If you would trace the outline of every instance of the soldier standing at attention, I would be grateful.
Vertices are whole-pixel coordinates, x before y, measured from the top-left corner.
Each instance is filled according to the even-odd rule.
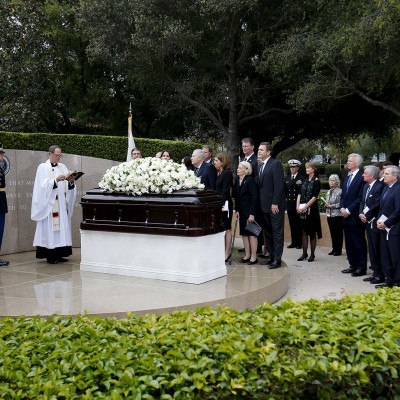
[[[292,159],[288,161],[290,169],[290,173],[285,176],[285,190],[287,205],[287,213],[290,227],[291,235],[291,243],[286,247],[301,249],[302,247],[302,231],[300,221],[300,215],[297,213],[296,206],[297,197],[299,193],[301,186],[302,182],[305,178],[305,176],[298,173],[301,162],[295,159]]]
[[[0,145],[0,250],[1,248],[2,242],[5,224],[5,215],[8,211],[8,208],[5,188],[6,184],[5,179],[5,172],[3,169],[3,161],[5,152],[2,145]],[[4,260],[0,259],[0,267],[9,265],[9,261]]]

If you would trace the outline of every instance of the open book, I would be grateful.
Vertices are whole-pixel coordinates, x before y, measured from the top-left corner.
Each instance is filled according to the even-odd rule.
[[[66,175],[66,179],[68,180],[70,178],[75,180],[75,181],[79,179],[84,173],[79,171],[69,171]]]

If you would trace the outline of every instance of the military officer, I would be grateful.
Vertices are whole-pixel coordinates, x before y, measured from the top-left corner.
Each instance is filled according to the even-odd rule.
[[[0,250],[1,248],[5,223],[5,215],[8,211],[7,199],[5,189],[6,184],[5,177],[5,172],[3,168],[3,161],[5,152],[2,145],[0,145]],[[4,260],[0,259],[0,267],[9,265],[9,261]]]
[[[292,159],[288,161],[290,169],[290,173],[285,176],[285,188],[287,207],[287,211],[289,222],[291,234],[291,242],[288,248],[295,248],[300,249],[302,244],[301,239],[302,231],[301,233],[300,215],[296,210],[296,202],[300,189],[303,180],[306,178],[305,175],[299,174],[299,169],[301,162],[295,159]]]

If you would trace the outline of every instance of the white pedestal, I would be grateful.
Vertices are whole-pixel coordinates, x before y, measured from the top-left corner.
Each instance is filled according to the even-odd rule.
[[[96,231],[88,230],[81,230],[81,260],[80,269],[86,271],[122,275],[189,283],[200,284],[226,275],[224,243],[224,232],[207,236],[191,237],[166,236],[146,234]]]

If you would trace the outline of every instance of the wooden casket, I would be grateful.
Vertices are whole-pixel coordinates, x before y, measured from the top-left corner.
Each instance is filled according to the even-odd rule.
[[[88,271],[199,284],[226,275],[226,268],[224,260],[224,228],[222,222],[222,199],[213,190],[186,190],[167,195],[148,194],[141,196],[132,196],[116,193],[105,193],[100,189],[94,189],[87,192],[82,198],[81,203],[83,215],[81,226],[81,270]]]

